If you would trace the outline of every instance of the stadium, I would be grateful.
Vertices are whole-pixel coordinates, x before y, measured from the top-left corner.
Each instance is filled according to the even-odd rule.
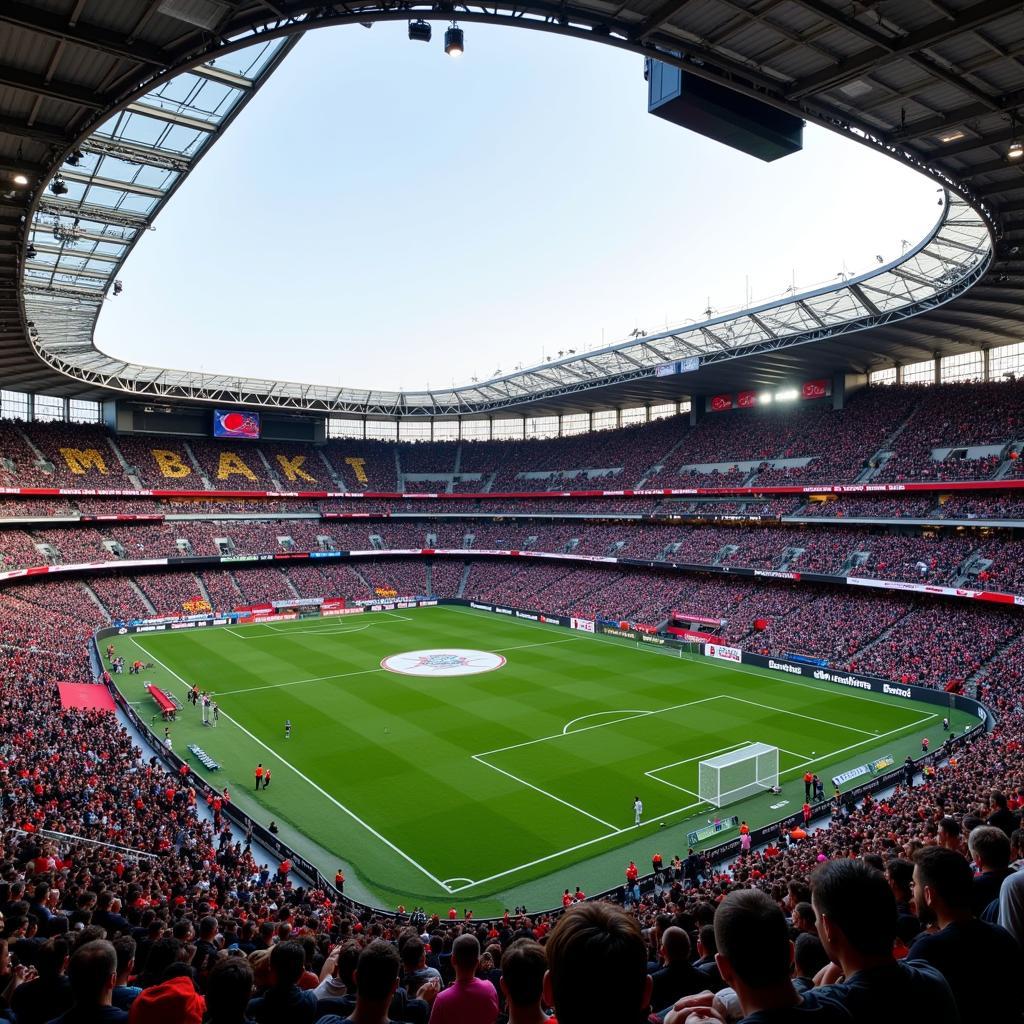
[[[472,7],[439,2],[312,4],[283,0],[28,0],[0,5],[0,785],[3,832],[0,874],[0,1015],[11,1021],[493,1021],[682,1021],[1021,1020],[1015,973],[1024,955],[1024,467],[1024,22],[1019,1],[647,0]],[[932,227],[893,259],[769,301],[633,334],[449,387],[384,390],[161,367],[107,353],[103,327],[153,223],[264,88],[304,37],[392,22],[450,56],[461,56],[477,26],[515,27],[615,48],[643,66],[648,114],[746,156],[749,177],[801,150],[804,130],[825,130],[925,179]]]

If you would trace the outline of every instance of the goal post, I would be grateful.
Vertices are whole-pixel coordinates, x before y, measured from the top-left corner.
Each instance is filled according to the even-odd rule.
[[[719,807],[778,786],[779,774],[779,751],[777,747],[761,743],[751,743],[733,751],[700,761],[698,766],[699,778],[698,788],[700,800]]]

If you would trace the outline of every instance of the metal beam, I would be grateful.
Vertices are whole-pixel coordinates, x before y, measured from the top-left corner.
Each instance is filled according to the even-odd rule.
[[[129,59],[140,63],[163,67],[167,66],[169,55],[157,47],[137,42],[129,42],[121,34],[75,20],[70,21],[60,14],[14,0],[7,0],[0,9],[0,24],[13,25],[29,31],[42,34],[107,54],[112,57]]]
[[[667,23],[686,6],[690,3],[690,0],[664,0],[636,29],[631,37],[635,40],[642,41]]]
[[[126,111],[153,118],[171,124],[185,127],[204,132],[216,133],[219,125],[212,123],[141,102],[135,102],[128,105]]]
[[[28,124],[11,117],[0,117],[0,133],[39,142],[52,146],[65,147],[70,143],[70,139],[59,126],[39,123]]]
[[[836,65],[810,75],[798,81],[795,88],[788,93],[788,98],[793,100],[826,90],[895,59],[913,54],[983,25],[1002,16],[1019,10],[1019,3],[1014,0],[985,0],[952,16],[934,21],[899,38],[892,38],[844,14],[820,0],[795,0],[799,5],[812,11],[825,20],[848,31],[871,45],[867,50]]]
[[[61,173],[62,177],[66,180],[84,184],[88,187],[104,188],[115,191],[121,191],[156,199],[161,199],[166,194],[166,190],[156,188],[135,183],[102,177],[68,168],[64,168]]]
[[[49,100],[56,100],[95,111],[101,110],[107,105],[98,92],[70,83],[49,79],[43,76],[31,74],[7,65],[0,65],[0,85],[16,90],[30,93]]]
[[[93,133],[81,147],[84,153],[111,157],[130,163],[176,171],[185,175],[191,169],[193,162],[189,157],[158,148],[140,145]]]

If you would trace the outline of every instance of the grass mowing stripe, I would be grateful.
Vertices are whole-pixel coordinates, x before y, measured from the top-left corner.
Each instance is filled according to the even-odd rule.
[[[221,711],[221,717],[232,724],[288,767],[300,778],[387,846],[443,889],[447,889],[443,882],[362,819],[302,772],[287,761],[265,743],[225,712]],[[161,666],[184,685],[189,690],[189,684],[179,675],[167,666],[132,637],[132,642],[148,657]]]
[[[282,825],[282,837],[328,875],[343,863],[355,896],[385,906],[414,902],[446,914],[456,890],[478,916],[518,903],[552,906],[567,883],[602,889],[620,878],[624,858],[649,858],[652,844],[685,849],[687,830],[704,823],[708,805],[692,802],[700,751],[734,748],[752,739],[780,747],[782,799],[791,809],[803,803],[802,760],[809,756],[819,774],[834,774],[877,755],[916,753],[916,731],[939,716],[891,697],[870,698],[827,683],[797,683],[784,675],[687,656],[682,657],[608,638],[452,607],[435,607],[400,617],[367,612],[374,629],[310,628],[310,620],[147,636],[145,657],[161,661],[142,677],[175,688],[192,680],[221,700],[226,730],[203,729],[198,712],[187,705],[172,728],[176,748],[195,740],[222,764],[218,785],[229,784],[243,809],[265,822],[267,813]],[[508,653],[501,671],[463,677],[410,677],[381,670],[381,659],[400,652],[450,647]],[[785,814],[759,796],[727,807],[756,826]],[[269,792],[254,794],[250,769],[259,759],[276,767],[279,749],[289,755]],[[139,679],[114,678],[129,700],[140,699]],[[647,811],[643,825],[633,829],[633,794],[641,795]],[[295,724],[289,744],[282,737],[285,717]],[[953,713],[953,729],[963,728],[970,716]],[[633,656],[638,649],[662,654],[660,660]],[[246,644],[248,631],[274,643]],[[685,793],[681,807],[670,798]]]

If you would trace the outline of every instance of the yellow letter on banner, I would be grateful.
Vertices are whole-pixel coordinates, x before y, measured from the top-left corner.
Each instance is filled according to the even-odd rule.
[[[351,467],[355,476],[357,481],[364,484],[369,481],[364,469],[366,459],[353,457],[348,457],[344,459],[345,463]]]
[[[181,458],[179,454],[171,450],[153,449],[151,453],[155,460],[161,473],[165,478],[178,479],[189,476],[193,470]]]
[[[312,483],[317,483],[316,479],[303,469],[301,468],[307,457],[303,455],[297,455],[291,458],[281,454],[277,454],[275,458],[282,468],[288,481],[294,482],[299,479]]]
[[[108,471],[101,453],[97,450],[92,448],[83,450],[82,449],[61,447],[59,450],[69,469],[73,474],[82,475],[90,468],[95,469],[100,473],[106,475]]]
[[[257,482],[257,477],[237,453],[225,451],[220,454],[216,479],[222,481],[233,475],[241,475],[253,482]]]

